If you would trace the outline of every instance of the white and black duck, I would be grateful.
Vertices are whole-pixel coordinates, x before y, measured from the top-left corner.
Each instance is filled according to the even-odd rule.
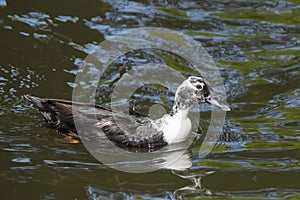
[[[175,101],[170,113],[165,115],[159,119],[152,120],[150,117],[139,114],[131,111],[130,115],[122,113],[117,114],[122,117],[115,118],[111,109],[97,105],[90,105],[90,106],[97,109],[97,121],[92,123],[96,126],[102,129],[106,136],[118,146],[144,148],[154,148],[164,146],[168,144],[181,142],[187,139],[192,128],[191,121],[188,116],[190,109],[194,106],[200,103],[205,102],[221,108],[223,110],[228,111],[231,109],[226,105],[217,101],[211,97],[211,93],[206,83],[201,77],[191,76],[182,83],[178,88],[175,95]],[[58,133],[62,133],[74,136],[78,136],[75,126],[72,111],[72,107],[79,111],[77,113],[81,117],[89,117],[84,113],[80,111],[82,106],[86,107],[89,105],[59,99],[48,99],[35,97],[28,95],[23,96],[34,105],[41,113],[49,126],[56,129]],[[130,128],[128,125],[130,121]]]

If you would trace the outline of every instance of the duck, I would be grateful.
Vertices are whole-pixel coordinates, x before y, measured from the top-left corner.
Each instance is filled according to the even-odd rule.
[[[64,134],[74,137],[80,138],[75,126],[74,115],[78,115],[75,117],[88,118],[88,113],[81,111],[83,107],[97,110],[96,121],[91,121],[90,125],[96,126],[101,129],[107,138],[115,144],[120,147],[148,149],[159,148],[167,145],[181,142],[188,139],[192,128],[192,124],[188,115],[190,110],[196,105],[200,103],[207,103],[217,107],[225,111],[231,111],[230,107],[225,103],[221,102],[214,97],[205,80],[199,76],[190,76],[180,84],[176,91],[173,105],[170,112],[157,119],[152,119],[147,115],[132,111],[127,114],[122,112],[118,113],[109,108],[104,106],[70,101],[61,99],[54,99],[42,98],[24,94],[24,98],[36,107],[42,115],[49,127],[54,128],[60,135]],[[114,117],[115,114],[119,114],[117,118]],[[76,109],[76,113],[72,112]]]

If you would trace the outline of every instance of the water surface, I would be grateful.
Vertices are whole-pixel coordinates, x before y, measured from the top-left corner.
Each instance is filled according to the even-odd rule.
[[[7,6],[0,7],[0,35],[1,39],[0,52],[0,174],[1,198],[6,199],[178,199],[264,199],[300,199],[300,118],[299,113],[300,99],[299,95],[300,47],[300,2],[296,0],[284,1],[199,1],[193,0],[171,1],[147,0],[139,1],[115,1],[111,0],[93,1],[53,1],[49,2],[28,0],[29,1],[7,1]],[[227,113],[225,132],[215,149],[205,158],[198,158],[199,145],[196,141],[190,151],[192,167],[182,173],[166,169],[144,174],[129,174],[108,168],[100,163],[89,154],[83,145],[56,135],[55,131],[47,128],[37,111],[28,105],[21,96],[28,93],[43,97],[71,99],[73,83],[78,70],[83,61],[92,48],[107,37],[126,29],[149,26],[169,28],[188,35],[200,42],[214,59],[222,74],[227,92],[227,100],[233,110]],[[175,66],[184,74],[192,74],[186,63],[160,51],[141,51],[132,53],[115,62],[111,69],[103,79],[99,88],[99,103],[107,103],[113,86],[125,71],[127,65],[151,61],[160,62]],[[160,87],[145,87],[136,92],[133,98],[140,101],[136,109],[147,112],[147,108],[154,103],[159,103],[169,109],[173,100],[172,93]],[[209,113],[209,107],[204,107],[204,116]]]

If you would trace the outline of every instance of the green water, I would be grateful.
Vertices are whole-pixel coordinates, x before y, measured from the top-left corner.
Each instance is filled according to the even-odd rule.
[[[299,82],[300,60],[300,2],[296,0],[284,1],[198,1],[194,0],[172,1],[108,1],[7,1],[7,6],[0,8],[0,168],[1,199],[300,199],[300,93]],[[100,163],[90,155],[82,144],[71,144],[53,130],[46,127],[43,120],[36,110],[29,106],[21,96],[28,93],[43,97],[71,99],[74,79],[83,61],[92,48],[107,37],[131,28],[146,27],[150,26],[167,28],[181,32],[200,42],[217,64],[224,79],[227,95],[227,100],[232,109],[228,114],[224,134],[212,152],[204,158],[197,158],[199,147],[196,141],[190,152],[192,167],[182,173],[166,169],[142,174],[131,174],[111,169]],[[126,58],[118,60],[103,79],[99,87],[99,103],[107,103],[112,88],[124,72],[128,63],[143,63],[143,60],[160,61],[185,74],[195,73],[184,62],[160,51],[146,52],[128,54]],[[140,101],[136,108],[142,111],[147,111],[147,106],[153,103],[158,103],[168,108],[172,105],[172,94],[158,87],[155,91],[145,88],[139,90],[133,98]]]

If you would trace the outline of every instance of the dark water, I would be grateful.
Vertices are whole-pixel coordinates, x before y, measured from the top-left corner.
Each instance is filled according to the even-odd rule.
[[[299,0],[281,1],[199,1],[194,0],[176,1],[145,0],[141,1],[39,1],[27,0],[25,1],[7,1],[7,6],[0,8],[0,103],[0,173],[1,199],[193,199],[300,199],[300,96],[299,80],[300,62],[300,4]],[[89,154],[83,145],[56,135],[54,130],[46,128],[42,119],[32,107],[28,106],[21,95],[30,93],[38,96],[71,99],[73,84],[77,71],[90,50],[107,37],[128,29],[148,26],[169,28],[184,33],[201,42],[210,55],[212,55],[224,78],[228,102],[233,110],[227,113],[226,132],[212,152],[204,158],[197,158],[199,145],[195,145],[191,150],[192,167],[182,172],[163,170],[142,174],[131,174],[110,169],[100,163]],[[142,52],[132,54],[114,63],[114,70],[105,77],[98,91],[99,103],[107,103],[113,85],[125,71],[124,60],[141,63],[145,60],[157,60],[172,65],[176,59],[158,52]],[[141,88],[134,98],[142,98],[139,109],[145,111],[150,103],[159,103],[169,108],[173,100],[171,93],[165,92],[166,98],[157,97],[162,91]],[[176,69],[187,74],[193,74],[186,67]]]

